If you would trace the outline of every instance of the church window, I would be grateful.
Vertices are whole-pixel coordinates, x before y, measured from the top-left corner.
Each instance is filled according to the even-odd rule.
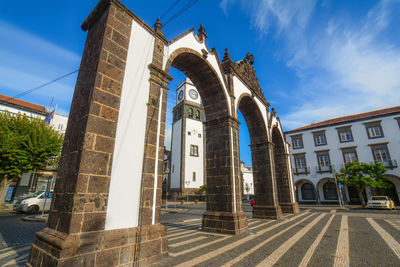
[[[193,109],[191,108],[190,107],[188,111],[188,115],[191,119],[193,116]]]
[[[198,110],[196,110],[195,115],[196,119],[200,119],[200,111]]]
[[[198,157],[199,155],[198,150],[198,146],[196,145],[191,145],[190,148],[190,156],[193,156]]]
[[[196,182],[196,172],[193,172],[193,174],[192,181],[195,182]]]

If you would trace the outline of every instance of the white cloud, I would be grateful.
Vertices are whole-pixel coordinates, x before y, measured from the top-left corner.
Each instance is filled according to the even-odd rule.
[[[294,99],[292,107],[280,114],[283,125],[289,129],[299,127],[310,123],[345,115],[398,105],[400,97],[400,48],[396,42],[391,41],[390,35],[384,33],[391,27],[398,27],[392,23],[391,11],[395,8],[399,8],[398,2],[384,0],[378,3],[362,16],[356,18],[350,15],[351,9],[347,10],[349,16],[337,15],[331,10],[325,12],[332,15],[323,19],[312,17],[315,6],[315,1],[269,1],[265,0],[255,2],[241,1],[258,10],[251,17],[252,26],[258,29],[262,35],[276,28],[279,34],[278,38],[284,45],[281,59],[285,61],[288,68],[292,69],[299,78],[299,83],[293,88],[288,88]],[[319,8],[330,8],[328,5]]]

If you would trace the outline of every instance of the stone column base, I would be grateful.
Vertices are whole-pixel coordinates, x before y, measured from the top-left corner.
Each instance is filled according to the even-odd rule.
[[[59,267],[82,266],[132,266],[135,261],[146,265],[168,256],[168,244],[165,227],[160,224],[142,227],[141,234],[140,246],[137,246],[139,233],[137,227],[131,228],[72,234],[68,235],[49,228],[46,228],[36,234],[35,238],[30,251],[29,261],[26,265],[30,267],[43,266],[55,266]]]
[[[253,208],[253,218],[270,219],[280,219],[282,216],[282,211],[280,205],[274,206],[254,205]]]
[[[299,206],[297,202],[293,202],[295,203],[279,203],[283,212],[286,213],[291,213],[295,214],[300,212]]]
[[[202,230],[208,232],[213,232],[220,233],[237,235],[247,231],[248,229],[247,220],[246,216],[244,212],[235,212],[237,213],[229,212],[212,212],[208,211],[203,214],[202,225]]]

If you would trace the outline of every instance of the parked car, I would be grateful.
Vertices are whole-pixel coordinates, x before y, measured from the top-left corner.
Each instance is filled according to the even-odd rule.
[[[43,210],[43,207],[45,211],[46,211],[50,210],[52,194],[52,192],[51,191],[46,200],[45,196],[45,192],[41,191],[42,192],[36,192],[21,200],[18,200],[13,206],[13,210],[17,211],[18,212],[25,212],[29,214],[35,214]]]
[[[379,208],[394,209],[395,204],[394,203],[389,197],[385,196],[372,196],[368,202],[367,201],[367,206],[370,208]]]

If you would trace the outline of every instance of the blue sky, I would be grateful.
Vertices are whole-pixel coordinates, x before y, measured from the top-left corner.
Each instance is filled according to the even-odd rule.
[[[178,18],[169,23],[164,29],[167,39],[171,39],[191,28],[203,24],[208,35],[207,44],[209,48],[216,48],[221,59],[226,46],[234,60],[240,60],[249,52],[254,54],[256,73],[266,98],[277,111],[285,130],[296,128],[311,123],[339,116],[398,105],[400,101],[400,0],[375,1],[365,0],[342,1],[332,0],[321,1],[307,0],[288,1],[260,0],[199,0],[194,6]],[[15,1],[4,2],[0,12],[0,94],[14,96],[79,68],[80,61],[87,33],[80,30],[80,25],[98,2],[93,0],[79,1],[64,1]],[[25,96],[21,99],[49,107],[52,96],[60,114],[68,114],[77,75],[73,75]],[[176,1],[142,1],[121,1],[145,22],[151,25]],[[171,110],[175,103],[175,87],[184,77],[177,69],[170,72],[176,78],[171,82],[168,103],[167,135],[170,130]],[[241,121],[240,132],[241,158],[250,166],[251,156],[248,147],[249,139],[243,118],[239,116]],[[178,9],[174,9],[162,19],[166,21]],[[189,0],[181,0],[176,7],[184,5]]]

